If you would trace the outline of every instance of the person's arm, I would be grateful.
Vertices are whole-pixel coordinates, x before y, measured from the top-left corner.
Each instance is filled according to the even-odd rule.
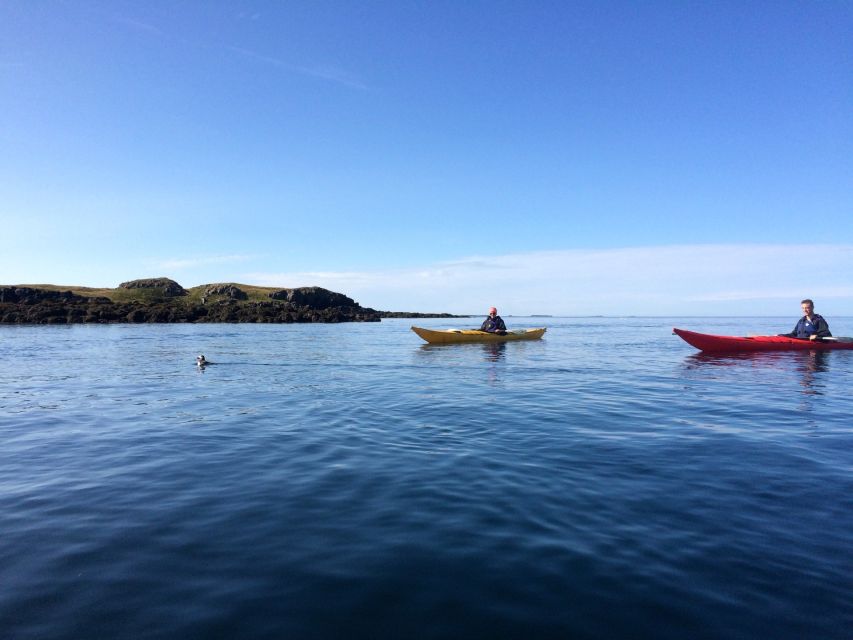
[[[817,330],[815,334],[817,338],[831,337],[831,332],[830,332],[828,324],[824,318],[820,317],[817,324]]]
[[[502,331],[506,331],[506,326],[502,318],[499,318],[497,322],[496,323],[496,330]]]
[[[793,338],[797,337],[799,328],[801,323],[803,322],[802,319],[799,319],[792,332],[789,333],[777,334],[781,337],[789,337]]]
[[[480,328],[480,331],[484,331],[485,332],[489,330],[488,327],[490,318],[487,318],[482,324]]]

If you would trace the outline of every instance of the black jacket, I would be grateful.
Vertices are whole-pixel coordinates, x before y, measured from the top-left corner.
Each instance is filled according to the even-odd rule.
[[[811,322],[808,321],[806,316],[803,316],[797,323],[794,329],[791,333],[783,334],[779,334],[789,337],[804,339],[809,339],[811,335],[816,335],[820,338],[827,337],[831,337],[831,333],[828,324],[824,318],[818,314],[813,314]]]
[[[501,332],[506,332],[506,327],[504,321],[497,315],[493,318],[488,316],[481,326],[480,331],[490,332],[494,333]]]

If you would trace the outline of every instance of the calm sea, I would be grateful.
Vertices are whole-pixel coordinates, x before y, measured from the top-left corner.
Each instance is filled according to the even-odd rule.
[[[737,335],[789,331],[797,318],[506,318],[512,328],[548,325],[542,342],[428,347],[408,329],[412,321],[331,325],[165,325],[0,327],[0,637],[13,639],[370,638],[851,638],[853,629],[853,352],[702,356],[671,333],[672,326]],[[479,324],[478,319],[413,321],[434,328]],[[829,318],[835,335],[853,335],[853,318]],[[199,371],[193,361],[200,352],[216,364]]]

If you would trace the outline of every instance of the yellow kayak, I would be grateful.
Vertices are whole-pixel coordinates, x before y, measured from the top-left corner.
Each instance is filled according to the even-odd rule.
[[[443,344],[477,342],[496,342],[541,339],[547,328],[524,329],[515,331],[509,331],[504,335],[474,330],[433,330],[412,326],[411,330],[427,342],[431,344]]]

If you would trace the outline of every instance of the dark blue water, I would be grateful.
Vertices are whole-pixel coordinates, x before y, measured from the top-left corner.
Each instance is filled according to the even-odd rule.
[[[549,325],[544,341],[498,345],[425,346],[402,319],[362,325],[169,325],[0,328],[0,636],[7,638],[850,638],[853,623],[853,352],[758,354],[744,357],[702,356],[669,332],[672,326],[716,333],[775,333],[789,330],[795,319],[509,318],[511,327]],[[836,335],[853,335],[853,318],[830,320]],[[417,320],[426,327],[462,326],[478,320]],[[217,363],[199,372],[193,363],[198,352]]]

